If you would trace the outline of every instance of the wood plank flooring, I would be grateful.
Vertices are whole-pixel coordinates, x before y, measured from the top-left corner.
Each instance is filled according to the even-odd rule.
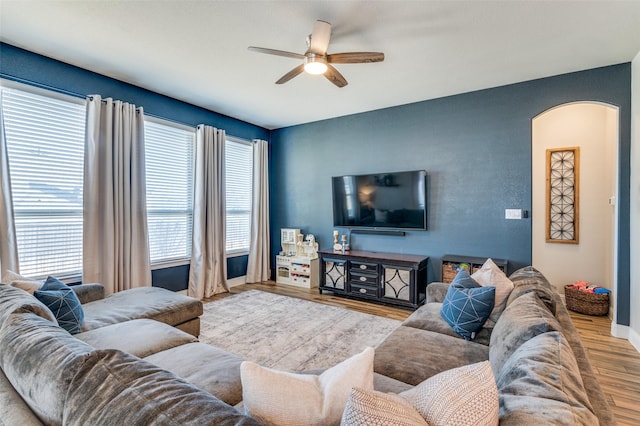
[[[573,322],[578,330],[599,382],[619,424],[623,426],[640,425],[640,353],[626,340],[612,337],[610,332],[611,322],[607,317],[588,316],[570,311]],[[276,285],[272,282],[241,285],[232,288],[230,293],[219,294],[208,300],[212,300],[255,289],[330,305],[403,321],[413,312],[406,309],[386,306],[335,296],[330,293],[320,295],[317,289],[312,290],[283,285]]]

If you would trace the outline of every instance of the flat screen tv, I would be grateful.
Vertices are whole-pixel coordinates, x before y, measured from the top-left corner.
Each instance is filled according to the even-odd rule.
[[[333,212],[334,226],[343,227],[352,227],[426,230],[427,226],[426,191],[426,172],[422,170],[332,177]]]

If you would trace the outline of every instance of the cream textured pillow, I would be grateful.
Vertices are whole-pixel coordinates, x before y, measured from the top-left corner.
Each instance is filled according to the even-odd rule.
[[[494,426],[499,424],[499,396],[493,372],[489,361],[481,362],[445,371],[429,378],[410,390],[401,393],[400,396],[408,400],[411,404],[431,426]]]
[[[369,390],[373,390],[373,368],[374,352],[373,348],[366,348],[362,353],[355,355],[318,375],[297,374],[269,369],[247,361],[241,363],[241,378],[243,390],[243,404],[247,413],[267,425],[318,425],[339,424],[352,388],[357,387]]]
[[[341,420],[341,426],[367,426],[372,425],[405,426],[429,426],[416,409],[411,406],[407,400],[397,395],[390,393],[384,393],[372,390],[366,390],[358,388],[354,388],[351,393]]]
[[[2,283],[10,285],[21,289],[33,295],[35,291],[40,289],[45,281],[39,280],[35,280],[21,275],[8,269],[2,277]]]
[[[495,293],[495,300],[494,307],[487,322],[487,326],[492,326],[496,322],[504,308],[505,308],[506,300],[513,289],[514,285],[500,268],[489,258],[485,262],[482,267],[470,276],[482,286],[493,286],[496,288]]]

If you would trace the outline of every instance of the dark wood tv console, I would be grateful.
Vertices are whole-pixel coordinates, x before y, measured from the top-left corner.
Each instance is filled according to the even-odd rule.
[[[422,256],[362,251],[335,252],[331,250],[320,250],[320,279],[319,290],[321,295],[323,291],[329,291],[335,294],[381,303],[401,306],[415,309],[424,303],[427,283],[427,269],[429,257]]]

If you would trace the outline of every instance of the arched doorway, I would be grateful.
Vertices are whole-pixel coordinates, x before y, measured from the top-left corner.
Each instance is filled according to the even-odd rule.
[[[618,160],[619,113],[617,107],[597,102],[577,102],[557,106],[533,118],[532,123],[532,264],[543,272],[561,293],[564,285],[580,279],[595,283],[613,290],[611,313],[615,313],[616,279]],[[546,177],[546,150],[570,147],[580,147],[579,180],[579,244],[559,244],[546,241],[547,226]]]

